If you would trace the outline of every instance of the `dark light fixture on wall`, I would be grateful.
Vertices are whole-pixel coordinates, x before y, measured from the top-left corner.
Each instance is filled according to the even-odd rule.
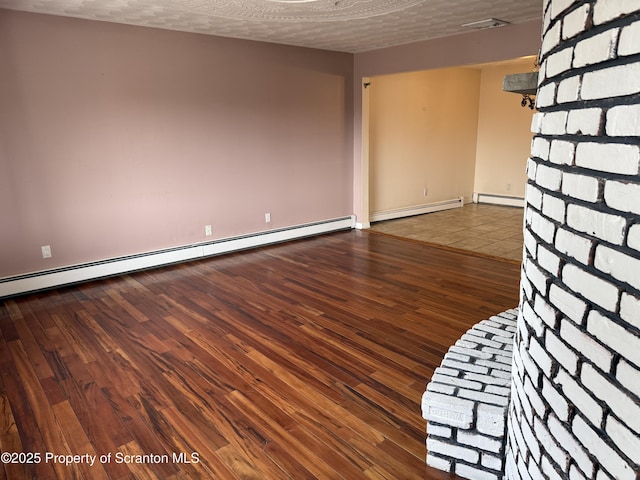
[[[537,92],[539,71],[538,73],[538,62],[536,58],[534,65],[534,71],[530,72],[513,74],[506,75],[503,80],[503,91],[507,92],[516,93],[522,95],[521,106],[524,107],[528,107],[533,110],[535,107],[535,96]]]
[[[503,80],[503,91],[522,95],[521,106],[524,107],[528,106],[531,110],[535,108],[535,96],[537,91],[538,77],[538,71],[506,75]]]

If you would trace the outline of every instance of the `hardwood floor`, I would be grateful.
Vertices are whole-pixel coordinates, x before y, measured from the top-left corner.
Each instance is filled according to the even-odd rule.
[[[349,231],[119,277],[0,302],[0,445],[2,452],[25,452],[32,456],[13,456],[24,463],[3,462],[0,479],[124,478],[307,479],[443,479],[451,476],[425,466],[425,424],[420,411],[421,393],[450,345],[474,323],[518,304],[519,265],[477,257],[371,232]],[[77,455],[67,466],[49,455]]]

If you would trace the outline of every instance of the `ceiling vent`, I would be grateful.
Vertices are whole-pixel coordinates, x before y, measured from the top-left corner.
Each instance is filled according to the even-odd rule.
[[[461,25],[464,27],[476,29],[483,29],[499,27],[504,26],[509,24],[509,22],[493,18],[482,20]]]

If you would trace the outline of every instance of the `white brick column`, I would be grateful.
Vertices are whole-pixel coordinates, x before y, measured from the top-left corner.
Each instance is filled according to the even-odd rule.
[[[511,383],[510,374],[512,358],[513,339],[516,328],[516,310],[510,310],[478,323],[464,334],[447,352],[440,367],[436,369],[422,400],[423,417],[427,420],[427,464],[431,466],[465,478],[481,480],[501,480],[503,476],[506,441],[506,423]]]
[[[545,0],[537,112],[531,125],[535,135],[527,168],[529,183],[527,187],[521,298],[513,356],[511,402],[508,413],[506,475],[507,480],[581,480],[640,479],[640,0]]]

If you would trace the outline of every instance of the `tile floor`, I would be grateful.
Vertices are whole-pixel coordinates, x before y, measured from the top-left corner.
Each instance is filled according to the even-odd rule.
[[[523,237],[522,232],[524,210],[520,208],[485,204],[468,204],[460,208],[403,218],[372,223],[371,230],[383,233],[469,251],[519,262],[522,258]]]

